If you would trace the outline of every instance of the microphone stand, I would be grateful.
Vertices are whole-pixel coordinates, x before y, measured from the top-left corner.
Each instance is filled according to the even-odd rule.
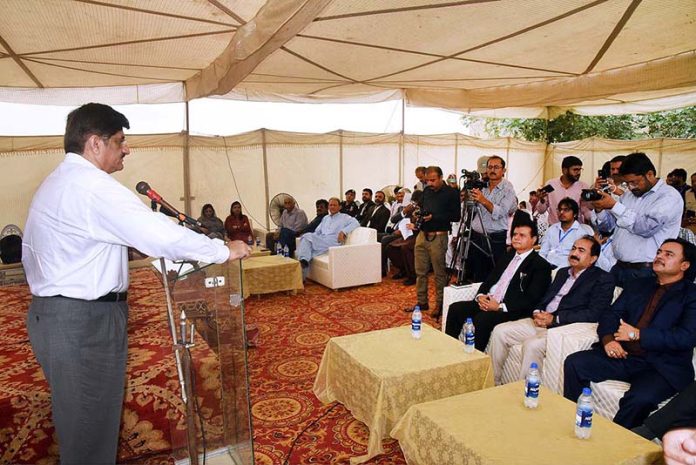
[[[166,266],[165,259],[160,257],[160,265],[167,305],[168,321],[173,343],[173,348],[181,391],[181,395],[186,411],[187,437],[187,447],[191,465],[199,465],[196,429],[194,420],[195,410],[195,400],[191,382],[192,374],[192,364],[190,350],[194,345],[194,326],[192,325],[188,341],[186,337],[187,318],[183,309],[180,316],[180,334],[177,338],[177,330],[174,315],[173,306]],[[155,212],[157,207],[156,202],[152,201],[151,207]]]

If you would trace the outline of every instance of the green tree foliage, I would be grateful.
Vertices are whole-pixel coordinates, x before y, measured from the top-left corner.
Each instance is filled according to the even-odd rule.
[[[626,140],[644,138],[696,138],[696,107],[688,107],[683,109],[639,115],[597,116],[583,116],[568,112],[552,120],[532,119],[499,119],[483,118],[485,131],[492,137],[505,137],[509,136],[530,141],[562,142],[594,137]],[[480,119],[466,115],[463,119],[463,124],[468,125]]]

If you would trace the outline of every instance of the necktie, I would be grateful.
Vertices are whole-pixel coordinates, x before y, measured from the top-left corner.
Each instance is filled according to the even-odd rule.
[[[505,295],[508,287],[517,268],[517,265],[521,259],[520,255],[516,254],[507,267],[505,271],[499,280],[496,287],[493,297],[496,301],[501,302]]]

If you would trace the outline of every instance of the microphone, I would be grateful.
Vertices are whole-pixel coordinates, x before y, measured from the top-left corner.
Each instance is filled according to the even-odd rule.
[[[178,222],[185,223],[197,227],[203,226],[199,222],[185,214],[180,212],[165,200],[154,190],[150,187],[148,183],[144,181],[141,181],[137,183],[135,188],[137,192],[150,198],[152,202],[154,202],[160,205],[160,211],[165,208],[169,212],[162,212],[168,215],[177,218]]]

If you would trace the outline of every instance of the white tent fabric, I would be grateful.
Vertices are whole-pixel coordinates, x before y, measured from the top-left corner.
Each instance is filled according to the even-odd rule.
[[[692,173],[696,171],[696,141],[672,139],[625,141],[593,139],[549,145],[506,138],[483,140],[456,134],[425,136],[339,132],[324,134],[309,134],[259,130],[231,137],[189,137],[189,175],[184,175],[186,135],[174,134],[139,136],[134,134],[128,138],[132,153],[125,159],[125,169],[115,174],[116,178],[132,191],[140,180],[145,180],[171,203],[184,211],[186,191],[191,191],[191,213],[197,217],[203,204],[212,203],[220,217],[226,217],[232,200],[241,200],[255,227],[274,226],[268,221],[266,208],[271,197],[280,192],[292,193],[309,216],[313,216],[315,199],[341,195],[349,187],[358,191],[367,186],[375,190],[394,184],[411,186],[415,183],[414,168],[421,165],[440,165],[445,175],[465,169],[474,170],[479,157],[497,154],[507,160],[508,176],[521,199],[526,198],[528,191],[541,186],[544,181],[560,174],[560,163],[564,156],[575,155],[584,160],[583,180],[591,183],[593,174],[611,157],[637,150],[646,151],[662,175],[674,168],[681,167]],[[5,173],[0,201],[0,225],[11,223],[23,226],[33,194],[43,180],[64,157],[61,136],[45,137],[0,137],[0,172]]]
[[[29,103],[79,104],[91,99],[109,103],[164,103],[210,96],[250,100],[308,102],[365,102],[402,98],[412,105],[441,107],[466,112],[495,111],[500,115],[552,116],[569,109],[587,114],[602,112],[651,111],[690,105],[696,100],[696,3],[692,0],[405,0],[206,0],[171,1],[101,0],[4,0],[0,26],[0,101]]]

